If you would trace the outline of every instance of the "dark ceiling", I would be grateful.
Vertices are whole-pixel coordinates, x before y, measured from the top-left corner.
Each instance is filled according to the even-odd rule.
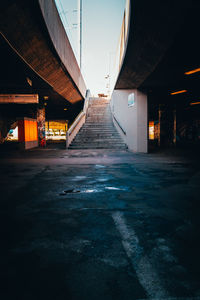
[[[0,94],[12,94],[39,94],[40,103],[47,102],[46,109],[46,115],[48,119],[60,119],[73,120],[74,118],[81,109],[83,105],[82,101],[73,105],[53,90],[53,88],[37,75],[18,55],[8,44],[0,34],[0,64],[1,68],[0,77]],[[7,109],[15,112],[18,116],[22,113],[28,113],[33,110],[34,112],[34,105],[30,104],[26,104],[24,105],[20,104],[14,105],[10,104],[6,105],[1,104],[0,107],[1,111]],[[32,82],[32,86],[29,85],[27,78],[29,78]],[[48,100],[44,100],[44,96],[48,96]],[[67,111],[63,110],[67,108]]]
[[[173,43],[166,53],[162,60],[148,78],[142,83],[140,87],[146,90],[147,92],[152,91],[159,93],[161,92],[167,95],[174,91],[181,90],[187,90],[187,93],[184,95],[180,95],[180,97],[193,100],[198,99],[200,96],[199,90],[200,78],[200,72],[189,75],[185,75],[185,72],[195,69],[200,67],[200,45],[198,37],[200,29],[199,22],[199,15],[200,9],[195,9],[195,7],[190,7],[190,9],[185,17],[184,22],[180,30],[176,35]],[[175,97],[170,96],[174,99]],[[177,100],[179,98],[176,96]]]

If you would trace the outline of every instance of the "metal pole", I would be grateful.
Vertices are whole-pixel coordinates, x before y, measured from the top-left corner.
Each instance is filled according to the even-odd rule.
[[[82,69],[82,0],[80,0],[80,69]]]
[[[79,59],[80,71],[82,68],[82,0],[78,0],[78,41],[79,55]]]

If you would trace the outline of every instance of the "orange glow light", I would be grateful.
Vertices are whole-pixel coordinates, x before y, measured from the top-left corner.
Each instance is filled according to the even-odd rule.
[[[195,73],[200,72],[200,68],[195,69],[190,71],[185,72],[184,74],[186,75],[190,75]]]
[[[169,94],[174,95],[179,94],[187,92],[187,90],[179,90],[181,91],[172,92]]]
[[[36,121],[26,120],[24,122],[25,136],[25,140],[26,142],[30,141],[34,141],[38,139],[37,127],[37,123]]]
[[[200,104],[200,102],[191,102],[190,105],[196,105]]]
[[[155,137],[154,132],[154,121],[149,121],[149,138],[150,140],[154,140]]]

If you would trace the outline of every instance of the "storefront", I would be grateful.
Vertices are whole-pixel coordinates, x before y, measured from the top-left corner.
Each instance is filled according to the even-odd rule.
[[[46,132],[46,140],[58,141],[61,140],[66,140],[66,134],[68,127],[68,121],[62,120],[55,120],[51,121],[47,121],[45,122]]]

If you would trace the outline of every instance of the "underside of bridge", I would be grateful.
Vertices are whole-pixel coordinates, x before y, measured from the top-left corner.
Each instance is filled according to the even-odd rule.
[[[156,1],[152,2],[143,0],[144,1],[131,1],[130,16],[128,27],[129,35],[125,43],[125,51],[119,75],[116,84],[114,93],[115,101],[115,112],[116,116],[125,128],[125,131],[129,131],[130,124],[125,123],[123,114],[117,109],[119,101],[124,102],[126,114],[134,110],[134,106],[128,109],[128,96],[136,90],[140,91],[146,98],[146,107],[148,104],[148,113],[146,118],[147,126],[144,130],[147,131],[147,135],[143,135],[145,139],[149,139],[148,144],[149,150],[157,146],[188,145],[199,145],[200,139],[200,96],[199,92],[200,74],[200,45],[198,40],[199,28],[198,16],[200,9],[200,1]],[[119,100],[117,100],[118,96],[126,91],[128,92]],[[145,153],[148,147],[144,148]],[[135,138],[130,135],[130,139]],[[137,94],[135,98],[137,103]]]
[[[0,62],[1,66],[0,79],[0,122],[1,142],[3,142],[12,124],[16,124],[16,121],[25,117],[35,119],[37,115],[37,110],[42,108],[45,110],[46,120],[61,120],[71,123],[82,108],[86,91],[86,87],[74,54],[57,11],[54,1],[27,1],[19,0],[17,1],[8,1],[0,4],[0,45],[1,49]],[[31,98],[31,95],[37,95],[38,103],[34,103]],[[11,100],[11,96],[18,99],[17,103]],[[29,95],[29,98],[25,100],[25,95]]]

